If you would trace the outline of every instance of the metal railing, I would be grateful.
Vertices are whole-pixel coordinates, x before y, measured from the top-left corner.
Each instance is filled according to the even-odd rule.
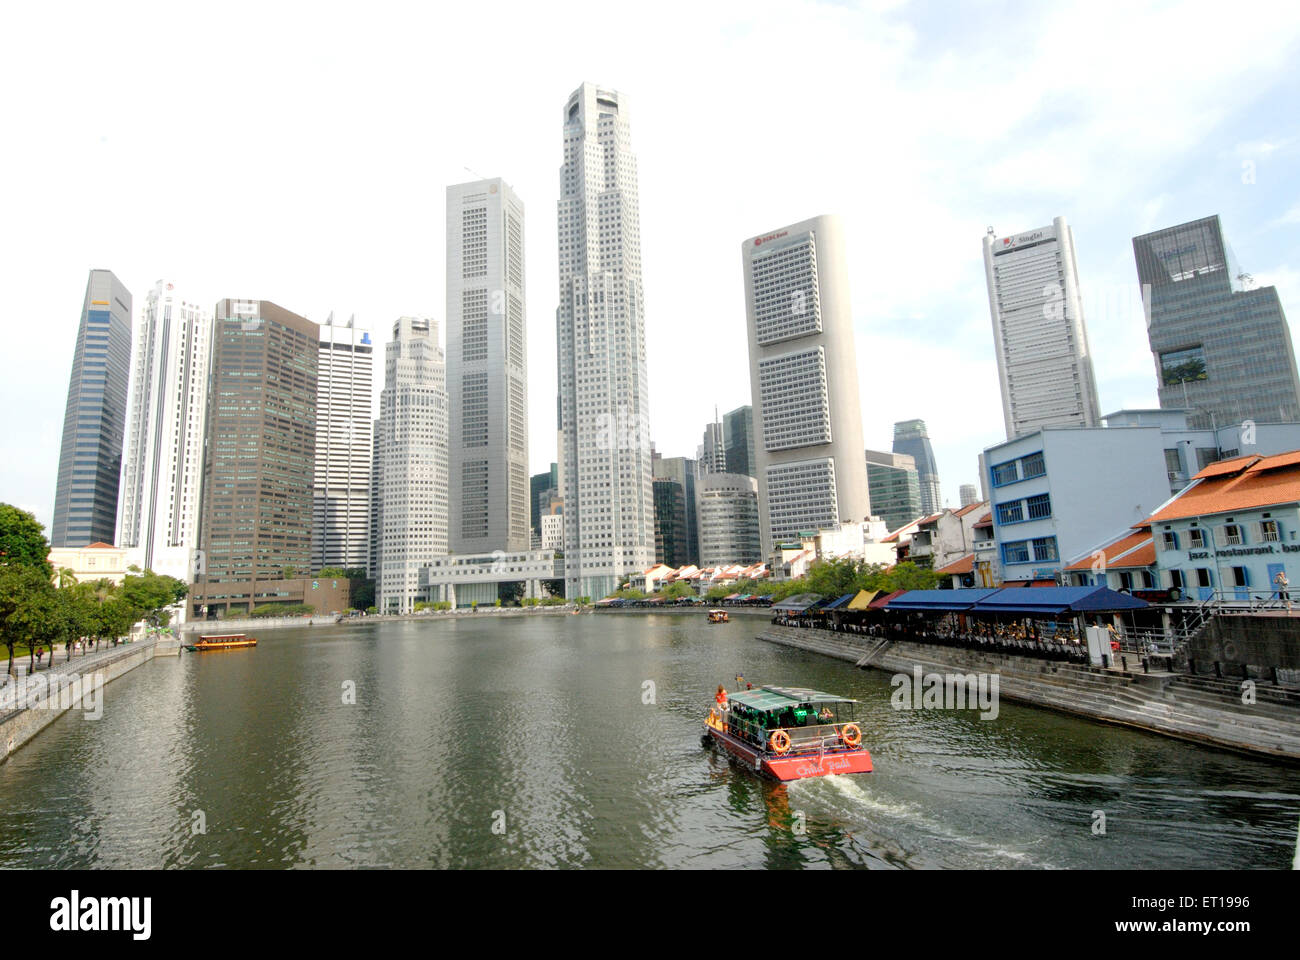
[[[845,725],[855,721],[849,721],[801,726],[768,727],[755,721],[735,716],[733,711],[714,711],[726,727],[728,732],[765,754],[777,755],[771,747],[771,737],[780,730],[790,737],[790,748],[782,756],[806,755],[849,745],[844,741],[841,731]]]

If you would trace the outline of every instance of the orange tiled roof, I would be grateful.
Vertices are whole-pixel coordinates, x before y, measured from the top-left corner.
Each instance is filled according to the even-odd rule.
[[[1142,547],[1146,544],[1152,544],[1152,558],[1150,562],[1154,563],[1154,549],[1150,529],[1128,530],[1121,536],[1100,548],[1104,553],[1106,565],[1111,566],[1131,565],[1126,563],[1118,563],[1122,559],[1126,559],[1127,554]],[[1066,571],[1075,570],[1082,571],[1089,570],[1094,561],[1095,551],[1065,567]]]
[[[1196,475],[1196,480],[1143,523],[1149,524],[1184,518],[1233,512],[1241,510],[1300,501],[1300,450],[1271,457],[1244,457],[1211,465]]]
[[[96,542],[87,545],[86,549],[114,549],[113,545],[103,542]]]
[[[992,525],[993,522],[991,509],[978,519],[974,525],[977,526]]]
[[[956,561],[935,571],[939,576],[946,576],[960,574],[964,574],[973,572],[974,554],[972,553],[960,558]]]
[[[953,516],[960,517],[968,513],[985,506],[985,502],[981,501],[967,505],[953,512]]]

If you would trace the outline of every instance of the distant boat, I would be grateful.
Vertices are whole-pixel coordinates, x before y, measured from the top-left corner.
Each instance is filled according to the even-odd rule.
[[[708,623],[725,623],[729,622],[729,615],[726,610],[716,609],[712,609],[708,611]]]
[[[233,635],[203,635],[197,642],[185,646],[186,651],[199,652],[257,646],[257,639],[243,634],[235,634]]]

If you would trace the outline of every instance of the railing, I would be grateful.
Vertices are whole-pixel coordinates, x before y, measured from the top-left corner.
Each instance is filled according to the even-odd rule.
[[[0,712],[0,722],[6,721],[24,710],[58,698],[64,689],[74,684],[77,678],[89,677],[115,662],[140,653],[157,642],[154,637],[109,648],[95,653],[74,654],[70,661],[62,659],[48,661],[35,672],[29,675],[23,669],[12,678],[0,674]]]
[[[821,752],[842,745],[847,746],[840,731],[849,721],[834,723],[787,727],[768,727],[752,720],[738,717],[731,711],[715,711],[710,713],[724,724],[729,732],[764,754],[776,754],[771,748],[771,737],[780,730],[790,737],[790,747],[782,756],[804,755]]]

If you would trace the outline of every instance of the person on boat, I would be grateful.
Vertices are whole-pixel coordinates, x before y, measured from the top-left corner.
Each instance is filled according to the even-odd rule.
[[[728,707],[728,700],[727,693],[723,685],[719,683],[715,696],[715,700],[720,710],[726,710]]]
[[[824,706],[818,715],[818,719],[824,723],[828,723],[833,720],[834,716],[828,705]]]

